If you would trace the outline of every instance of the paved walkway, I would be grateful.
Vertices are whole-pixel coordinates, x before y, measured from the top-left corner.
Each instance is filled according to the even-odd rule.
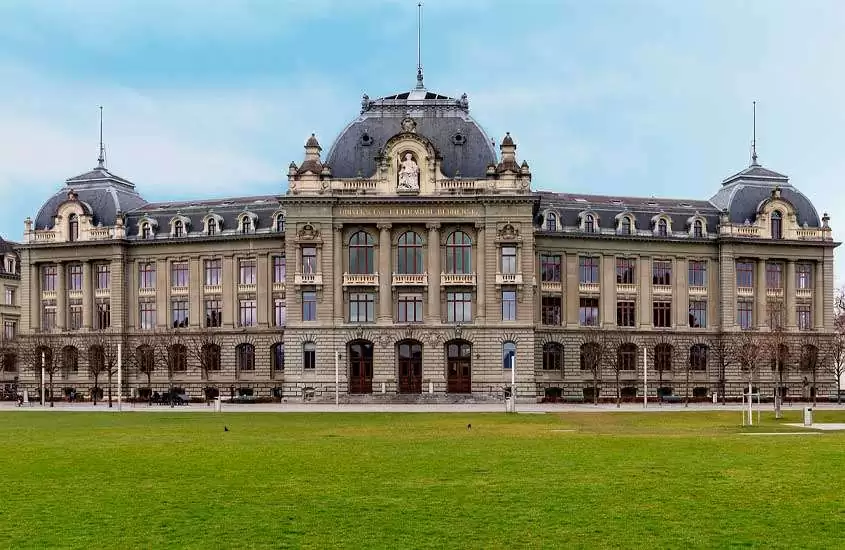
[[[338,405],[322,403],[242,404],[222,403],[222,412],[264,412],[287,413],[320,412],[346,412],[350,413],[399,412],[474,413],[497,412],[504,412],[504,404],[489,403],[481,404],[344,404]],[[591,405],[587,404],[555,404],[517,403],[517,412],[534,414],[568,412],[652,412],[739,411],[743,409],[740,403],[721,405],[694,403],[685,408],[683,404],[663,404],[651,403],[645,410],[641,404],[624,404],[619,408],[612,404]],[[106,404],[76,403],[56,402],[52,410],[48,405],[44,407],[37,403],[17,407],[14,402],[0,402],[0,411],[45,411],[118,412],[116,401],[111,409]],[[124,403],[121,410],[125,412],[144,412],[195,413],[214,412],[214,405],[195,404],[173,407],[168,406]],[[845,404],[826,403],[815,406],[815,410],[845,410]],[[782,410],[802,410],[807,404],[785,404]],[[763,404],[759,409],[764,412],[773,410],[771,404]]]

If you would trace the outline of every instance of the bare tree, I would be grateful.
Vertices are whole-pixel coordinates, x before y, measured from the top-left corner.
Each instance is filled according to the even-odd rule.
[[[748,382],[748,391],[750,400],[753,387],[753,382],[758,373],[761,364],[765,358],[765,343],[758,332],[754,329],[747,329],[739,332],[736,336],[735,344],[732,348],[733,357],[735,362],[739,365]]]
[[[678,366],[684,369],[685,377],[685,407],[688,407],[690,396],[690,379],[693,372],[706,371],[708,360],[708,352],[707,341],[702,338],[694,338],[688,347],[678,346],[676,354]]]
[[[784,320],[785,309],[782,301],[770,301],[767,305],[770,327],[769,332],[764,335],[764,346],[765,354],[771,362],[773,372],[775,376],[775,385],[774,408],[776,419],[782,418],[782,399],[784,384],[784,376],[788,371],[789,350],[787,333],[784,327]]]
[[[89,369],[93,369],[92,364],[92,357],[100,361],[99,372],[107,376],[108,392],[108,406],[112,408],[112,383],[113,377],[117,374],[118,352],[118,345],[122,340],[122,336],[116,332],[99,331],[91,334],[88,340],[89,345],[87,353],[89,366]],[[97,386],[97,375],[95,375],[95,389]]]
[[[59,373],[59,367],[60,363],[57,357],[59,351],[57,348],[58,339],[48,333],[40,332],[36,332],[26,338],[22,345],[22,353],[25,365],[34,373],[38,376],[43,371],[48,380],[49,397],[50,407],[54,407],[54,376]]]
[[[821,338],[819,332],[805,331],[799,336],[800,350],[800,357],[799,361],[800,371],[810,374],[810,391],[814,407],[817,403],[817,378],[818,372],[825,360]]]
[[[15,336],[9,339],[4,330],[0,330],[0,372],[15,372],[17,369],[17,363],[20,352],[19,339]]]
[[[221,366],[221,359],[220,355],[221,339],[216,329],[212,327],[204,327],[183,336],[183,339],[188,355],[194,359],[199,366],[203,377],[208,380],[213,372],[219,371]],[[219,396],[219,388],[215,387]]]
[[[94,385],[92,393],[92,404],[96,406],[100,391],[99,384],[99,377],[106,372],[105,356],[105,352],[103,347],[100,342],[94,339],[88,339],[88,347],[83,350],[87,360],[89,373],[94,378]]]
[[[728,333],[721,331],[709,340],[709,348],[713,358],[713,362],[718,370],[719,390],[721,397],[722,405],[726,404],[726,377],[728,368],[733,364],[734,360],[733,340],[732,336]]]
[[[151,378],[158,365],[156,347],[158,344],[158,339],[153,331],[143,331],[138,338],[138,344],[131,356],[132,362],[139,373],[145,375],[147,379],[149,392],[148,399],[148,403],[152,403],[152,387]]]
[[[825,357],[824,366],[825,370],[834,376],[837,399],[837,403],[841,404],[841,397],[840,382],[845,374],[845,287],[837,290],[834,303],[834,331],[830,339],[825,347]]]
[[[597,406],[598,402],[599,387],[601,379],[603,359],[606,349],[606,338],[604,333],[598,329],[588,329],[581,335],[580,356],[581,370],[590,371],[593,381],[593,401]]]
[[[663,394],[662,389],[664,386],[664,373],[668,372],[672,372],[676,357],[676,352],[673,340],[669,332],[662,331],[646,339],[644,343],[646,347],[646,353],[658,375],[658,386],[657,390],[658,400],[662,402]]]

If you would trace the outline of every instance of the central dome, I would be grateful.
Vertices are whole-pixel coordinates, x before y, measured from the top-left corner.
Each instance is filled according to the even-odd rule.
[[[326,161],[334,177],[341,178],[370,177],[376,172],[377,160],[386,142],[394,135],[403,132],[402,121],[409,116],[416,122],[415,131],[432,142],[442,159],[442,171],[446,177],[484,178],[489,164],[496,164],[496,155],[493,143],[484,131],[470,115],[466,94],[457,99],[431,92],[420,86],[413,90],[372,100],[367,95],[363,96],[360,115],[344,128],[330,149]]]

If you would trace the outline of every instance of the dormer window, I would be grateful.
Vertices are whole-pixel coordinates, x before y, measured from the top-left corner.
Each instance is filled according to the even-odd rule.
[[[657,226],[657,235],[663,237],[668,236],[668,225],[665,219],[659,219]]]
[[[626,235],[630,235],[632,232],[632,227],[630,217],[626,216],[621,219],[620,226],[620,233]]]
[[[546,231],[557,231],[557,217],[555,213],[550,212],[547,216],[546,221]]]
[[[241,221],[241,233],[245,234],[252,232],[252,219],[248,216],[244,216]]]
[[[772,239],[783,239],[782,220],[782,215],[780,211],[774,210],[771,215],[771,233]]]
[[[595,223],[594,216],[590,214],[586,214],[584,222],[584,231],[590,233],[595,232]]]
[[[697,220],[694,222],[693,229],[693,236],[696,238],[702,238],[704,235],[703,226],[703,222],[702,224],[701,220]]]
[[[215,219],[213,218],[209,218],[207,224],[207,234],[210,235],[215,235],[217,232],[217,223]]]
[[[285,219],[284,215],[280,214],[275,217],[275,231],[278,232],[284,232],[285,230]]]
[[[176,220],[174,223],[174,230],[173,228],[174,237],[183,237],[184,235],[184,223],[180,220]]]
[[[68,221],[68,240],[72,242],[79,240],[79,222],[77,214],[70,214]]]
[[[146,222],[142,224],[141,231],[141,238],[144,239],[149,239],[151,236],[151,231],[150,224]]]
[[[16,269],[15,260],[13,257],[7,257],[5,263],[6,272],[10,274],[14,274]]]

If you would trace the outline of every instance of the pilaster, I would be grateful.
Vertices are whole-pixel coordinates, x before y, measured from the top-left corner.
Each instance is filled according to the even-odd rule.
[[[766,260],[762,258],[757,260],[756,265],[756,282],[754,291],[755,307],[755,316],[754,323],[757,327],[762,328],[766,326],[767,319],[766,312],[766,294],[767,290],[766,279]]]
[[[675,324],[678,328],[689,327],[689,294],[688,285],[689,281],[688,262],[688,258],[676,258],[674,262],[673,273],[674,279],[673,292],[674,296],[673,300],[675,317]]]
[[[264,328],[268,327],[269,311],[271,304],[271,294],[270,290],[272,285],[270,277],[270,272],[271,266],[268,252],[263,252],[257,255],[256,264],[256,307],[257,325]]]
[[[477,263],[475,269],[477,285],[477,317],[482,323],[486,321],[486,280],[490,272],[487,268],[486,257],[486,250],[487,246],[485,226],[485,222],[478,222],[475,224],[477,235],[476,244],[477,252]],[[493,250],[495,256],[498,252],[495,247]],[[517,265],[517,270],[521,270],[521,265]],[[499,270],[497,268],[494,272]]]
[[[440,261],[440,223],[428,223],[426,226],[428,230],[428,312],[429,322],[435,324],[440,324],[441,320],[440,305],[440,276],[441,272]]]
[[[565,307],[567,324],[577,327],[579,324],[579,292],[578,253],[568,254],[561,260],[565,262],[565,266],[562,266],[566,273],[565,282],[566,286],[565,295]]]
[[[646,256],[640,256],[638,264],[638,270],[640,282],[639,289],[639,301],[638,324],[641,329],[645,329],[653,325],[652,302],[652,267],[651,258]]]
[[[719,301],[719,307],[721,327],[724,330],[730,330],[735,326],[736,320],[736,260],[733,254],[724,249],[720,249],[719,256],[719,288],[720,292]]]
[[[343,298],[343,285],[342,287],[344,269],[343,265],[343,224],[336,222],[333,226],[333,238],[332,242],[333,250],[333,315],[335,324],[343,324],[345,316]]]
[[[390,264],[391,250],[391,229],[392,225],[389,223],[379,223],[377,226],[380,231],[379,246],[379,295],[378,322],[384,324],[392,324],[392,272]]]
[[[814,273],[815,279],[813,287],[814,304],[813,305],[813,327],[821,329],[825,326],[824,320],[825,314],[825,288],[824,265],[823,261],[817,261],[814,267]],[[832,288],[831,290],[831,303],[832,301]]]
[[[199,257],[191,257],[189,261],[189,327],[200,327],[204,325],[204,314],[201,293],[203,282],[201,270],[201,261]]]
[[[786,320],[786,330],[793,330],[797,328],[796,309],[795,282],[796,276],[795,260],[789,260],[786,262],[785,298]]]
[[[615,255],[602,255],[600,270],[600,281],[601,303],[600,311],[603,327],[611,328],[616,326],[616,287],[615,264]]]
[[[92,328],[93,310],[93,302],[94,286],[92,282],[92,264],[90,260],[85,260],[82,264],[82,329],[89,332]]]
[[[170,283],[171,275],[169,267],[169,262],[165,259],[160,259],[156,261],[155,287],[156,317],[156,326],[159,328],[166,328],[171,325],[170,316],[169,298],[171,285]]]
[[[67,265],[58,260],[56,263],[57,268],[56,303],[57,307],[56,320],[56,325],[60,332],[66,329],[67,323],[67,296],[66,273]]]

